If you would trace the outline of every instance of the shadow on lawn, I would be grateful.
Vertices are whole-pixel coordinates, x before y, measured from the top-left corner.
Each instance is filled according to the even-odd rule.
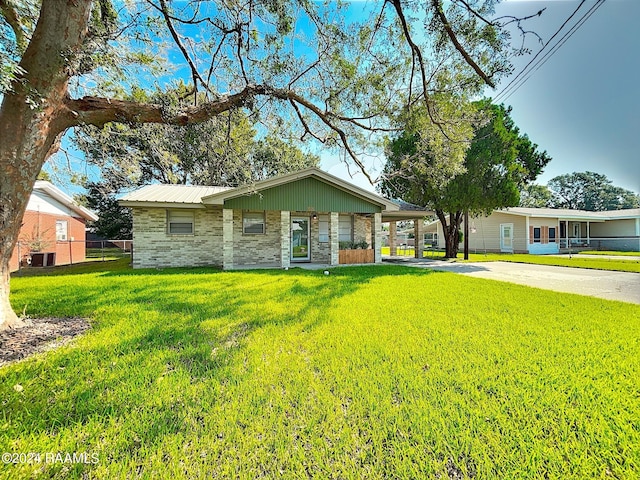
[[[161,400],[157,392],[164,388],[175,389],[177,396],[187,396],[183,401],[198,406],[204,400],[194,391],[181,391],[180,382],[186,381],[210,393],[216,385],[239,380],[232,368],[245,347],[248,337],[257,330],[269,326],[298,326],[308,332],[327,320],[322,313],[333,301],[353,293],[377,277],[404,275],[420,276],[433,275],[433,271],[393,266],[338,267],[325,276],[323,272],[297,269],[222,272],[212,268],[186,269],[106,271],[77,288],[64,285],[30,287],[28,294],[40,313],[52,316],[72,315],[93,316],[98,312],[94,330],[77,341],[73,348],[51,352],[37,361],[23,362],[0,369],[0,394],[6,401],[3,408],[6,420],[11,426],[4,435],[27,438],[38,434],[63,431],[76,432],[79,425],[94,421],[104,426],[125,423],[133,410],[145,419],[143,431],[138,432],[139,441],[132,438],[127,450],[179,431],[187,434],[193,425],[183,420],[172,401]],[[24,384],[24,391],[19,393],[12,390],[14,384]],[[90,444],[100,440],[93,438],[85,441]],[[18,290],[28,289],[22,284]]]

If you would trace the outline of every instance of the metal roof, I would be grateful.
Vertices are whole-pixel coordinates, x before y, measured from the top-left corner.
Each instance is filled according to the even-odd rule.
[[[548,217],[566,219],[579,219],[599,221],[615,218],[635,218],[640,216],[640,209],[613,210],[611,211],[589,211],[573,209],[536,208],[533,207],[508,207],[510,208],[495,211],[503,213],[513,214],[523,216],[544,217]]]
[[[636,208],[634,209],[630,209],[618,210],[603,212],[607,214],[608,217],[613,218],[636,218],[640,217],[640,208]]]
[[[154,184],[146,186],[140,189],[127,194],[120,199],[120,204],[124,206],[129,206],[140,202],[163,203],[194,204],[202,205],[202,198],[222,192],[231,189],[230,187],[214,186],[171,185]]]

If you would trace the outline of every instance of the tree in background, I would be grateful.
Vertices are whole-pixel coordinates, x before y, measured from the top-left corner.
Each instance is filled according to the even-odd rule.
[[[527,207],[540,208],[551,207],[553,203],[552,201],[553,195],[547,186],[536,184],[529,184],[521,186],[520,195],[519,207]]]
[[[433,157],[428,150],[423,149],[422,131],[410,128],[389,143],[381,190],[387,195],[434,209],[444,231],[447,258],[456,258],[458,250],[460,225],[465,211],[473,215],[488,214],[495,209],[519,204],[519,187],[534,180],[551,159],[546,152],[539,152],[537,146],[530,141],[527,135],[521,133],[510,117],[510,109],[483,101],[477,105],[479,111],[485,113],[487,120],[476,127],[473,138],[464,158],[464,170],[445,182],[433,175]]]
[[[101,181],[85,182],[87,206],[96,211],[100,219],[90,225],[90,231],[108,239],[131,239],[132,219],[129,209],[120,207],[116,199],[119,194],[149,183],[211,185],[235,187],[319,164],[319,157],[305,152],[272,134],[256,140],[257,131],[243,110],[233,110],[201,123],[184,126],[156,124],[129,125],[109,122],[102,129],[88,125],[76,129],[73,142],[83,153],[88,164],[99,168],[102,175]],[[186,88],[181,86],[172,92],[156,92],[153,102],[166,104],[168,108],[180,107]],[[145,92],[136,92],[134,96],[139,97]]]
[[[431,96],[436,91],[474,88],[478,92],[484,83],[493,86],[496,78],[509,71],[509,36],[504,24],[515,19],[491,20],[495,1],[482,2],[432,2],[388,0],[360,24],[345,22],[342,3],[251,1],[172,2],[165,0],[118,2],[117,10],[111,0],[73,1],[1,0],[0,5],[0,171],[0,329],[20,323],[9,303],[9,262],[34,182],[45,161],[56,151],[66,130],[83,125],[103,126],[111,121],[128,124],[155,123],[182,125],[199,123],[235,109],[258,111],[269,126],[278,120],[296,122],[302,137],[314,139],[329,148],[340,148],[368,175],[353,146],[367,144],[366,134],[385,130],[391,113],[420,104],[426,107],[433,122],[443,126],[447,119]],[[173,111],[161,104],[123,99],[133,84],[152,85],[171,70],[189,77],[192,105]],[[307,26],[302,36],[297,23],[301,18]],[[199,101],[198,92],[205,94],[206,102]],[[158,73],[151,79],[147,72]]]
[[[98,183],[94,182],[90,182],[85,185],[87,192],[83,199],[86,207],[94,211],[98,214],[98,220],[88,225],[89,231],[105,239],[132,239],[133,218],[132,218],[131,209],[119,206],[116,196],[114,192],[118,192],[117,187],[111,186],[106,182]]]
[[[304,152],[294,145],[292,140],[286,141],[272,133],[258,139],[256,128],[243,110],[232,110],[201,123],[182,126],[155,124],[129,125],[118,123],[107,123],[102,129],[87,124],[75,130],[74,143],[83,153],[88,164],[99,168],[107,187],[118,186],[118,190],[128,189],[151,183],[238,186],[269,177],[320,164],[318,156]],[[161,93],[155,100],[166,100],[170,95],[179,104],[176,94]]]
[[[596,211],[614,210],[636,208],[640,207],[640,196],[631,191],[613,185],[612,181],[604,175],[589,171],[585,172],[576,172],[555,177],[548,182],[548,187],[552,194],[551,205],[555,208],[563,208]]]

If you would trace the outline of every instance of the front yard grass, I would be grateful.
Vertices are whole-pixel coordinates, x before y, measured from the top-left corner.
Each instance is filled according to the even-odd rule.
[[[364,478],[638,478],[640,474],[640,340],[640,306],[549,291],[452,274],[395,266],[333,268],[328,276],[321,271],[289,270],[222,272],[210,269],[127,270],[119,262],[98,265],[98,271],[71,275],[16,277],[12,281],[12,304],[32,316],[91,316],[94,328],[72,344],[22,362],[0,368],[0,449],[4,452],[87,452],[98,456],[97,464],[38,463],[0,466],[1,478]]]
[[[591,250],[579,251],[580,254],[593,255],[601,255],[622,256],[640,256],[640,251],[609,251]]]

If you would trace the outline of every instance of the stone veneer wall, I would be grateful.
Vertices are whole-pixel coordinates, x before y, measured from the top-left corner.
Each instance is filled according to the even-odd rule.
[[[221,209],[194,209],[195,221],[193,235],[171,235],[167,233],[167,208],[139,208],[133,208],[134,239],[133,268],[144,268],[192,266],[223,266],[223,217]],[[257,265],[280,265],[282,248],[281,243],[282,220],[280,211],[266,211],[265,234],[242,234],[242,210],[233,210],[233,267]],[[311,249],[311,263],[331,263],[330,242],[319,243],[319,222],[310,217],[311,223],[310,235]],[[365,238],[371,246],[371,218],[355,215],[354,220],[354,240]],[[297,216],[294,211],[290,216]]]
[[[319,219],[313,220],[310,215],[311,226],[310,228],[311,262],[316,263],[330,263],[330,247],[329,242],[319,243]],[[299,214],[305,216],[308,214]],[[293,217],[295,214],[291,213]]]
[[[134,245],[133,260],[133,268],[141,268],[222,265],[222,209],[194,209],[194,235],[171,235],[167,233],[167,208],[137,208],[133,209],[133,241]]]
[[[280,240],[281,232],[281,216],[280,211],[265,211],[265,234],[243,234],[242,228],[243,218],[243,214],[242,210],[234,210],[233,215],[233,242],[234,246],[233,265],[235,267],[255,265],[280,265],[281,257],[281,244]]]
[[[366,240],[371,249],[373,243],[371,235],[371,219],[360,215],[355,214],[354,217],[354,226],[353,239],[355,243],[363,239]]]

